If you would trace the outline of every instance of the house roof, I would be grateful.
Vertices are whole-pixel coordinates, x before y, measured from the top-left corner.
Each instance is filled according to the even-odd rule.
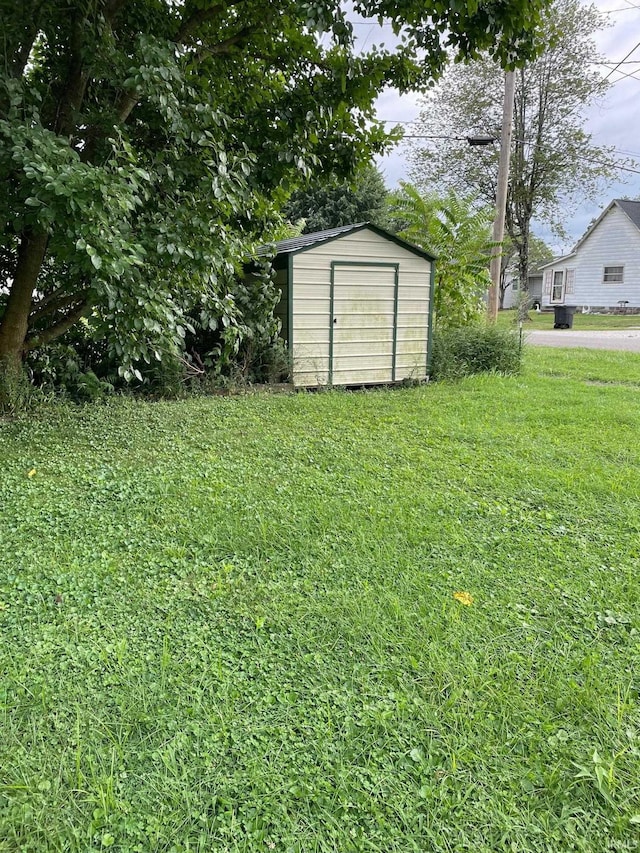
[[[367,222],[363,222],[305,234],[259,247],[257,251],[258,256],[277,255],[290,255],[306,251],[315,246],[333,241],[344,235],[357,232],[364,229],[368,229],[379,235],[419,256],[431,261],[435,259],[433,255],[385,230]]]
[[[574,256],[575,254],[575,250],[563,256],[557,256],[550,261],[540,266],[539,271],[541,274],[548,268],[553,266]]]
[[[602,212],[598,218],[589,226],[587,230],[575,245],[571,252],[556,258],[552,261],[541,266],[542,270],[574,256],[578,249],[587,238],[597,227],[614,206],[618,206],[627,216],[636,227],[640,230],[640,200],[618,199],[614,199]]]
[[[626,214],[636,227],[640,230],[640,200],[618,199],[615,201]]]

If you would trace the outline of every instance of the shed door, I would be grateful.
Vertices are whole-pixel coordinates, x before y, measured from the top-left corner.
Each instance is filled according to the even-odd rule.
[[[351,263],[335,261],[332,266],[331,333],[330,358],[330,382],[339,385],[360,384],[395,381],[395,373],[398,278],[398,265],[389,263]]]

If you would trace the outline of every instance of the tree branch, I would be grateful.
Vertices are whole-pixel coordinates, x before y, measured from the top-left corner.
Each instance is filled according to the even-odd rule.
[[[89,77],[89,70],[85,65],[83,58],[84,26],[87,22],[83,19],[74,23],[69,47],[70,51],[67,79],[58,102],[53,130],[58,134],[70,137],[73,133],[75,122],[75,113],[79,110],[85,95]]]
[[[61,294],[58,290],[40,299],[32,308],[29,318],[29,323],[31,324],[41,317],[60,309],[68,307],[76,303],[85,297],[85,291],[80,291],[70,294]]]
[[[24,353],[41,346],[45,346],[53,340],[61,336],[66,332],[83,316],[89,311],[91,307],[87,300],[83,300],[79,305],[57,323],[45,330],[26,339],[23,348]]]
[[[116,104],[115,109],[118,123],[122,124],[126,121],[132,111],[138,102],[139,98],[139,94],[134,90],[129,90],[124,93]]]
[[[219,42],[211,47],[206,47],[203,45],[200,49],[196,51],[195,59],[198,63],[207,56],[222,56],[231,53],[231,48],[235,47],[248,39],[260,30],[259,26],[253,27],[245,27],[234,35]]]
[[[229,54],[232,48],[240,44],[254,34],[259,31],[260,27],[256,26],[247,26],[237,33],[211,47],[207,47],[203,46],[196,52],[195,57],[197,63],[206,57],[211,56],[217,56]]]
[[[213,21],[227,8],[239,5],[246,0],[231,0],[231,2],[223,3],[219,3],[206,9],[198,9],[189,17],[183,20],[175,37],[176,44],[184,44],[187,39],[202,25]]]
[[[240,44],[260,30],[259,25],[245,27],[233,35],[210,47],[201,47],[196,53],[194,58],[197,63],[209,56],[218,56],[229,54],[232,48]],[[198,11],[182,24],[175,39],[175,44],[183,44],[196,29],[204,23],[211,21],[226,7],[222,3],[208,9]],[[117,121],[123,125],[139,101],[139,94],[134,90],[128,90],[122,94],[115,106]],[[228,6],[238,5],[246,0],[236,0],[225,5]]]

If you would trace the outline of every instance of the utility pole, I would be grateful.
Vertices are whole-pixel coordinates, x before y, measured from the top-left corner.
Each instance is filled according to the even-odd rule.
[[[500,244],[493,249],[490,265],[491,285],[489,290],[488,305],[488,322],[495,322],[497,318],[499,286],[500,282],[502,245],[504,234],[509,172],[514,103],[515,83],[515,72],[506,70],[500,149],[496,201],[496,213],[493,226],[493,243]]]

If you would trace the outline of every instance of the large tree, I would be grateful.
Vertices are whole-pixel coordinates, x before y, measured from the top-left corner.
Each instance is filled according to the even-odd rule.
[[[485,48],[501,63],[528,55],[537,50],[535,32],[538,15],[548,0],[466,0],[447,5],[438,2],[359,0],[352,4],[357,13],[390,20],[401,41],[393,53],[378,48],[356,55],[352,29],[336,0],[267,3],[251,0],[0,0],[3,62],[0,79],[0,379],[17,375],[25,353],[56,338],[89,313],[96,333],[108,337],[123,370],[136,372],[135,364],[180,349],[187,312],[198,314],[204,323],[221,325],[228,340],[236,341],[242,325],[229,283],[241,260],[269,224],[274,206],[300,176],[318,172],[344,174],[384,145],[384,133],[371,121],[376,94],[388,84],[403,89],[425,85],[440,72],[450,51],[463,58]]]
[[[577,0],[556,0],[542,21],[546,47],[540,57],[517,70],[513,135],[505,229],[518,254],[519,277],[525,289],[528,277],[530,232],[532,218],[544,221],[562,235],[569,199],[591,197],[615,174],[613,150],[596,144],[584,128],[584,109],[605,92],[608,84],[593,67],[599,58],[592,35],[606,24],[594,6],[585,7]],[[500,66],[488,55],[473,63],[450,67],[436,88],[425,99],[416,135],[429,138],[410,142],[411,174],[418,187],[452,188],[463,193],[475,192],[482,202],[495,203],[498,155],[498,146],[470,147],[466,138],[472,136],[500,137],[504,76]]]
[[[357,171],[351,180],[332,178],[322,180],[317,178],[294,192],[284,207],[284,213],[291,222],[304,221],[304,233],[327,229],[364,221],[382,224],[385,216],[385,203],[387,192],[383,178],[380,172],[375,166],[367,165]]]

